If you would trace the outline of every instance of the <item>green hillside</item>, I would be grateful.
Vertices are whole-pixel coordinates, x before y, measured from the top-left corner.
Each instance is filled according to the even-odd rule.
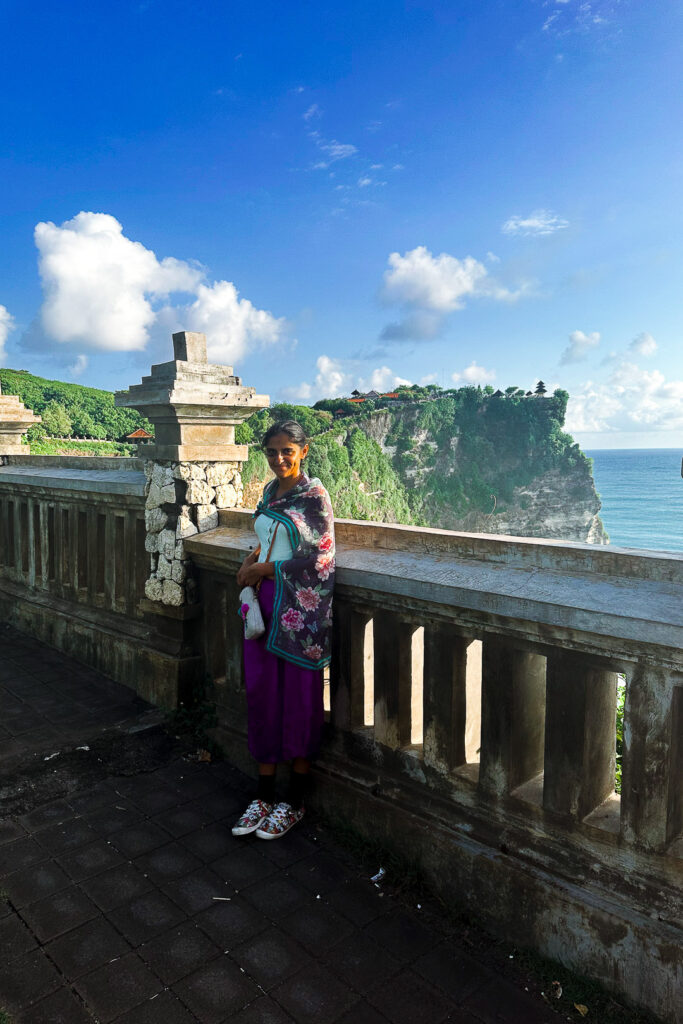
[[[38,377],[26,371],[0,368],[0,382],[3,393],[18,395],[27,407],[42,417],[43,422],[31,427],[28,438],[35,454],[48,454],[59,449],[86,454],[134,454],[135,449],[128,445],[120,445],[120,439],[141,426],[151,430],[149,422],[134,410],[115,408],[113,392]],[[76,438],[96,439],[99,443],[77,441]],[[50,438],[70,439],[58,444]]]

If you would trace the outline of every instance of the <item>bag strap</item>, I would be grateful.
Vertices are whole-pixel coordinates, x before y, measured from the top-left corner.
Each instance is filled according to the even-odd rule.
[[[281,522],[277,521],[273,532],[265,561],[266,562],[270,561],[270,558],[278,529]],[[263,578],[258,580],[258,581],[254,589],[257,594],[259,592]]]

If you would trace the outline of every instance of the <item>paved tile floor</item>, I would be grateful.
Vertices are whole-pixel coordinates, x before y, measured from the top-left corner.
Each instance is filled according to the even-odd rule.
[[[122,1024],[285,1024],[387,1024],[501,1024],[542,1024],[559,1020],[545,1005],[474,958],[446,918],[374,887],[363,870],[310,818],[280,842],[233,838],[228,827],[244,804],[250,782],[226,764],[197,765],[176,756],[158,769],[129,777],[111,776],[17,816],[0,819],[0,1004],[14,1024],[78,1024],[95,1021]],[[87,741],[104,728],[144,717],[147,708],[127,690],[9,629],[0,630],[0,781],[24,759],[40,759],[46,773],[53,769],[45,751]]]

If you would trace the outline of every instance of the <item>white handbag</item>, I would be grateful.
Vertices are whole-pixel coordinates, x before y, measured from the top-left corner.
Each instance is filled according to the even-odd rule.
[[[240,612],[243,618],[244,624],[244,635],[245,639],[255,639],[262,636],[265,632],[265,626],[256,591],[252,586],[245,586],[240,593]]]
[[[255,587],[249,586],[244,587],[240,593],[240,613],[244,622],[244,638],[248,640],[257,639],[265,634],[265,625],[258,598],[261,580]],[[276,522],[265,561],[269,561],[278,528],[280,524]]]

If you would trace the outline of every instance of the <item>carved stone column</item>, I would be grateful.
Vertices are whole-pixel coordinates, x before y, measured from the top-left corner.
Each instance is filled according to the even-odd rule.
[[[28,410],[16,395],[2,395],[2,389],[0,384],[0,457],[7,455],[26,455],[30,453],[30,448],[26,445],[22,445],[21,440],[33,423],[41,422],[41,417]]]
[[[216,528],[219,510],[242,504],[241,466],[248,456],[247,446],[234,444],[235,426],[257,410],[270,404],[268,398],[243,385],[230,366],[208,364],[205,334],[181,331],[173,335],[174,360],[152,366],[151,373],[127,391],[116,392],[115,405],[135,408],[153,422],[155,434],[154,442],[138,446],[138,455],[145,460],[146,488],[146,549],[150,555],[150,572],[144,589],[149,601],[177,607],[196,601],[196,589],[190,560],[186,556],[183,543],[189,536]]]

